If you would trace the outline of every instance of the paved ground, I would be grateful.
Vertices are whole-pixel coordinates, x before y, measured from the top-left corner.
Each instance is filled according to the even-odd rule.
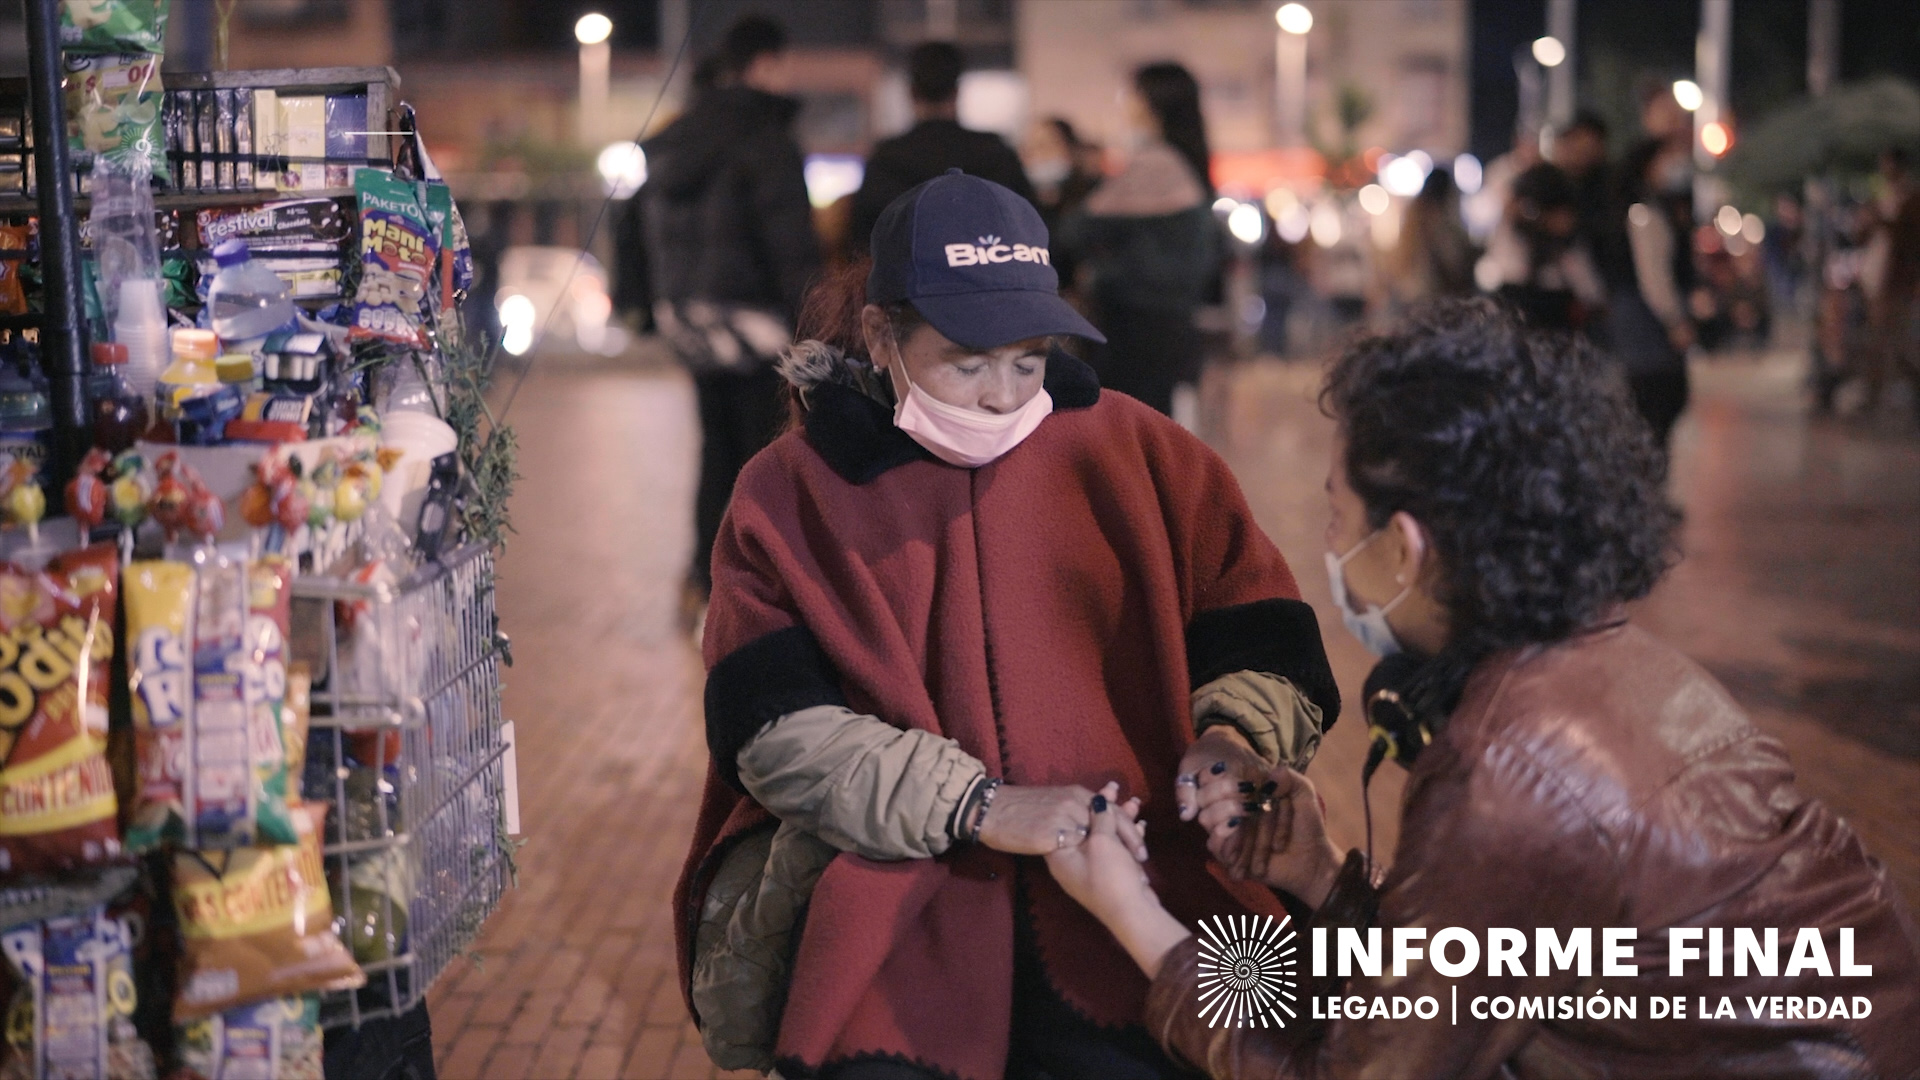
[[[524,831],[520,883],[485,930],[474,962],[458,961],[435,987],[430,1005],[441,1072],[445,1078],[714,1077],[675,989],[667,898],[690,831],[704,762],[698,658],[676,629],[679,575],[689,547],[694,432],[690,386],[673,372],[552,365],[537,367],[515,407],[525,474],[513,512],[520,531],[502,562],[500,608],[517,653],[505,698],[518,727]],[[1915,900],[1920,894],[1920,606],[1920,441],[1892,417],[1878,425],[1806,422],[1791,361],[1736,359],[1700,368],[1696,407],[1678,431],[1675,491],[1688,510],[1687,560],[1640,610],[1642,621],[1708,664],[1792,751],[1806,787],[1845,812]],[[1319,570],[1327,425],[1310,402],[1316,374],[1304,365],[1247,364],[1210,381],[1206,395],[1209,430],[1242,479],[1257,516],[1292,562],[1321,620],[1344,690],[1354,698],[1368,658],[1340,629]],[[1333,731],[1314,766],[1340,841],[1361,842],[1357,780],[1364,733],[1350,716]],[[1389,767],[1375,780],[1376,849],[1392,851],[1400,777]]]

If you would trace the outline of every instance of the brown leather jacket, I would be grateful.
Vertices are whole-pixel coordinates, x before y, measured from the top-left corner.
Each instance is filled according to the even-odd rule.
[[[1617,625],[1553,646],[1493,658],[1473,674],[1459,707],[1410,772],[1396,861],[1376,895],[1353,859],[1314,925],[1355,925],[1377,899],[1377,925],[1387,928],[1382,976],[1316,981],[1303,959],[1299,1018],[1281,1030],[1209,1028],[1200,1018],[1199,944],[1191,937],[1169,955],[1152,988],[1145,1019],[1170,1050],[1219,1077],[1880,1076],[1920,1076],[1920,938],[1895,889],[1845,821],[1796,789],[1783,747],[1759,733],[1717,682],[1681,654],[1637,629]],[[1779,928],[1779,971],[1786,972],[1800,927],[1819,927],[1835,977],[1733,975],[1734,927]],[[1390,927],[1466,928],[1481,942],[1481,964],[1460,979],[1446,979],[1421,959],[1393,978]],[[1637,998],[1637,1019],[1475,1019],[1474,999],[1593,996]],[[1312,997],[1433,996],[1437,1018],[1312,1020]],[[1593,977],[1559,969],[1535,977],[1537,927],[1592,928]],[[1667,929],[1674,927],[1726,927],[1724,977],[1709,977],[1704,959],[1670,977]],[[1872,1001],[1865,1019],[1775,1019],[1767,999],[1785,996]],[[1485,946],[1489,927],[1519,928],[1526,936],[1525,977],[1487,975]],[[1601,978],[1602,927],[1636,927],[1638,976]],[[1871,977],[1838,977],[1842,927],[1855,928],[1854,962],[1873,966]],[[1687,1019],[1649,1019],[1654,995],[1684,999]],[[1724,995],[1738,1015],[1700,1018],[1700,998],[1713,1008]],[[1337,953],[1329,930],[1329,968]]]

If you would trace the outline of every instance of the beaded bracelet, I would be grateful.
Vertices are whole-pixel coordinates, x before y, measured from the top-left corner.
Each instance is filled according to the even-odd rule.
[[[968,834],[967,838],[970,843],[977,843],[986,817],[996,794],[1002,784],[1002,779],[992,778],[982,784],[978,793],[978,802]]]

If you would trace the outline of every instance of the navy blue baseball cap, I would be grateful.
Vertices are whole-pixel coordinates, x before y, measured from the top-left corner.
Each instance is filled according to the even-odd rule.
[[[1035,337],[1069,334],[1104,343],[1104,336],[1059,296],[1058,275],[1051,265],[1048,232],[1032,204],[1004,186],[953,169],[896,197],[880,214],[871,238],[872,269],[867,284],[868,301],[882,306],[907,300],[941,335],[970,348],[988,349]]]

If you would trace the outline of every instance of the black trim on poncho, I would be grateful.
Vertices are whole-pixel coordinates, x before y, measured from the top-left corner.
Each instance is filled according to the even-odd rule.
[[[721,778],[732,788],[745,794],[738,775],[737,755],[764,727],[791,713],[822,705],[847,705],[837,673],[813,633],[804,626],[794,626],[767,634],[730,653],[712,668],[708,675],[704,698],[708,744],[712,761]]]
[[[1340,712],[1340,693],[1324,649],[1317,618],[1311,606],[1300,600],[1277,598],[1211,610],[1195,616],[1185,632],[1191,689],[1195,690],[1220,677],[1239,671],[1260,671],[1286,678],[1322,711],[1322,731],[1331,729]]]

